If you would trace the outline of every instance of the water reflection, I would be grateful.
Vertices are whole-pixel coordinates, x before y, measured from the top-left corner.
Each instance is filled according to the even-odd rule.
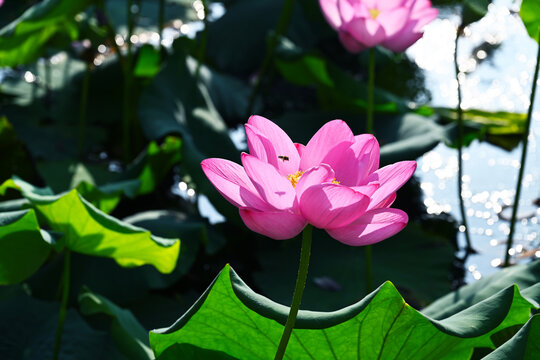
[[[529,38],[518,16],[514,14],[516,5],[508,0],[499,0],[490,5],[488,16],[480,21],[467,27],[459,49],[459,66],[463,72],[463,107],[516,112],[525,112],[528,106],[537,44]],[[464,164],[463,191],[473,245],[480,253],[466,258],[467,281],[477,280],[495,271],[499,267],[504,256],[510,216],[520,162],[521,147],[508,152],[488,144],[475,141],[465,149],[463,156]],[[426,84],[432,93],[432,105],[437,106],[456,107],[457,93],[453,70],[454,39],[458,18],[456,14],[449,12],[440,19],[429,25],[424,37],[407,52],[426,73]],[[540,257],[539,225],[540,211],[534,201],[539,198],[540,168],[534,165],[539,163],[539,153],[536,145],[540,137],[540,115],[537,110],[533,115],[528,155],[518,216],[520,220],[516,226],[515,246],[509,252],[517,262],[533,257]],[[456,151],[442,144],[419,159],[417,175],[420,179],[428,212],[436,214],[447,211],[459,220],[458,201],[455,191],[457,187],[457,168]],[[497,52],[491,57],[486,43],[498,47]],[[464,247],[464,228],[460,228],[459,241]],[[540,101],[537,96],[535,108],[540,109]]]

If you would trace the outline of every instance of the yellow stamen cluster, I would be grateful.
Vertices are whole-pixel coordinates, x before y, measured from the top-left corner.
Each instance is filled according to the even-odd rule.
[[[297,171],[297,172],[293,174],[289,174],[287,177],[288,179],[291,183],[293,187],[297,187],[296,186],[301,176],[303,175],[304,171]],[[335,178],[331,180],[331,183],[336,184],[340,184],[339,180],[338,182]]]
[[[289,174],[287,177],[288,179],[291,183],[293,187],[297,187],[296,186],[300,178],[304,172],[305,171],[297,171],[297,172],[293,174]]]
[[[380,10],[379,10],[375,8],[371,8],[373,9],[369,9],[369,12],[372,18],[372,19],[376,19],[379,15],[380,14]]]

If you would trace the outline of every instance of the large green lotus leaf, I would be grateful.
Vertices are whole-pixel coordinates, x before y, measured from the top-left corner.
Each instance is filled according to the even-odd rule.
[[[51,190],[56,194],[75,188],[82,183],[86,183],[92,186],[98,186],[110,183],[114,183],[119,174],[108,171],[107,164],[88,164],[70,160],[61,160],[59,161],[42,161],[37,163],[37,169],[40,175]],[[125,194],[132,194],[132,190],[129,186]]]
[[[180,278],[188,273],[196,258],[200,246],[208,242],[208,235],[205,224],[199,219],[178,212],[162,210],[155,210],[136,214],[122,220],[123,221],[149,230],[154,234],[164,237],[171,238],[179,238],[183,239],[180,254],[178,260],[178,265],[172,273],[165,276],[152,269],[147,269],[144,277],[152,287],[156,289],[165,288],[169,286]]]
[[[359,81],[320,54],[306,52],[287,39],[282,38],[275,58],[276,67],[284,78],[293,84],[301,86],[315,86],[319,94],[319,102],[324,109],[344,109],[361,112],[364,118],[367,105],[366,101],[368,92],[367,83]],[[375,110],[383,112],[405,112],[410,110],[405,99],[400,98],[384,90],[376,88],[374,95]]]
[[[450,288],[448,273],[454,258],[454,248],[444,237],[424,231],[418,225],[411,223],[401,232],[391,238],[377,244],[373,245],[373,279],[375,287],[387,280],[392,281],[412,305],[422,306],[447,293]],[[331,238],[323,231],[315,231],[310,262],[310,270],[302,303],[311,310],[330,311],[347,306],[361,299],[367,292],[365,281],[365,256],[363,247],[350,247]],[[300,250],[300,241],[275,242],[264,238],[259,241],[257,255],[261,268],[253,274],[255,283],[262,293],[280,303],[289,303],[297,271],[297,263]]]
[[[85,288],[78,297],[79,309],[82,315],[89,316],[99,314],[103,314],[112,318],[110,329],[111,334],[119,350],[127,357],[134,360],[143,360],[154,359],[153,353],[149,345],[147,332],[129,310],[123,309],[119,307],[104,297],[94,293]]]
[[[539,341],[540,337],[540,315],[535,315],[508,341],[483,359],[484,360],[535,360],[540,358],[540,345]]]
[[[205,229],[201,221],[183,214],[171,211],[150,211],[142,213],[138,213],[121,221],[149,230],[154,235],[170,238],[181,238],[182,242],[176,268],[170,274],[162,274],[152,266],[145,266],[134,268],[126,268],[120,267],[110,258],[91,256],[76,253],[72,253],[71,282],[72,296],[77,296],[81,287],[87,286],[97,293],[102,294],[107,294],[107,298],[119,305],[132,307],[133,302],[138,302],[142,306],[150,319],[155,311],[154,300],[143,301],[144,298],[170,287],[182,277],[188,273],[201,247],[201,242],[205,241],[212,228]],[[47,299],[55,299],[58,280],[61,275],[63,263],[62,258],[55,258],[29,280],[28,285],[36,297]],[[169,316],[159,322],[160,326],[166,326]],[[186,310],[196,297],[192,296],[185,306]],[[184,295],[169,301],[174,303]],[[178,315],[178,308],[173,314]],[[161,313],[159,317],[167,316]]]
[[[335,312],[324,313],[300,310],[286,354],[288,359],[327,359],[331,358],[348,359],[468,359],[476,347],[495,347],[489,336],[505,328],[526,323],[534,305],[521,295],[516,286],[510,286],[486,300],[451,317],[437,321],[426,317],[408,305],[389,281],[357,303]],[[237,359],[269,359],[274,355],[289,309],[253,292],[228,265],[188,312],[168,328],[150,332],[150,344],[158,357],[169,349],[187,344],[215,352],[216,358],[220,351]]]
[[[73,58],[63,51],[55,55],[49,66],[50,70],[48,77],[45,62],[40,61],[29,66],[27,70],[34,74],[38,80],[32,83],[26,82],[21,73],[7,73],[2,84],[2,91],[17,97],[0,109],[0,114],[5,114],[11,122],[19,137],[26,144],[34,159],[58,160],[75,159],[81,157],[78,153],[79,111],[86,65],[83,61]],[[85,133],[85,151],[100,149],[114,149],[120,135],[122,112],[122,72],[116,56],[108,56],[103,63],[91,70],[88,93],[87,122]],[[45,90],[45,81],[50,90],[49,95]],[[112,152],[111,157],[120,156]]]
[[[191,136],[203,152],[212,155],[235,156],[237,152],[232,142],[229,138],[226,125],[214,106],[205,87],[197,84],[187,65],[187,58],[177,43],[174,54],[169,58],[161,71],[142,94],[140,99],[139,114],[141,125],[146,136],[151,139],[159,139],[171,133],[181,134],[185,138]]]
[[[13,67],[17,65],[27,64],[36,60],[44,51],[48,42],[51,38],[60,34],[66,35],[72,40],[76,39],[78,32],[74,19],[75,15],[84,10],[92,2],[88,0],[73,1],[69,0],[46,0],[33,6],[27,10],[18,18],[0,30],[0,66],[9,66]]]
[[[488,298],[494,294],[511,285],[516,284],[522,289],[528,288],[540,282],[540,259],[527,264],[517,265],[500,271],[480,280],[464,286],[455,291],[448,294],[435,301],[431,304],[422,310],[425,315],[437,319],[441,319],[455,314],[471,306]],[[536,301],[540,303],[540,299],[536,297]]]
[[[30,109],[29,114],[40,116],[44,115],[39,112],[51,111],[55,117],[62,115],[64,119],[71,119],[74,123],[77,119],[76,112],[65,114],[57,114],[55,108],[66,103],[72,102],[71,106],[79,107],[80,96],[67,99],[64,96],[70,92],[80,94],[80,84],[71,83],[72,79],[79,76],[81,79],[86,67],[85,63],[81,60],[71,57],[65,52],[59,52],[55,57],[54,62],[50,60],[46,67],[45,62],[39,61],[25,67],[27,71],[33,74],[36,78],[34,82],[29,82],[19,73],[6,73],[2,83],[2,92],[12,97],[10,102],[21,107]],[[54,102],[45,105],[44,97],[47,93],[45,86],[39,86],[40,84],[44,85],[47,78],[46,86],[51,93],[62,92],[62,96],[57,97]],[[8,113],[8,117],[15,127],[23,118],[18,115],[16,111],[8,111],[9,106],[5,106],[2,110]],[[104,65],[96,69],[91,75],[95,75],[108,66]],[[91,94],[97,96],[99,93],[92,91]],[[18,136],[21,136],[20,131],[16,128]]]
[[[529,34],[529,36],[538,42],[540,41],[540,3],[536,0],[523,0],[521,4],[520,15],[522,19]]]
[[[28,209],[32,207],[30,202],[26,199],[22,198],[23,199],[17,199],[4,201],[0,202],[0,213],[4,212],[8,212],[17,211]]]
[[[19,283],[27,278],[40,268],[47,258],[51,250],[50,243],[54,241],[50,234],[40,229],[34,210],[26,210],[11,212],[4,212],[0,213],[0,285]]]
[[[7,74],[2,84],[2,91],[15,96],[12,102],[2,106],[0,113],[5,114],[12,124],[18,136],[27,147],[34,159],[69,159],[77,158],[79,124],[78,119],[80,99],[81,83],[85,67],[83,62],[72,58],[63,53],[55,55],[55,62],[50,64],[50,76],[47,76],[45,62],[38,62],[26,68],[39,80],[29,83],[20,75]],[[117,87],[111,87],[109,83],[114,83],[120,76],[119,71],[108,63],[93,70],[91,76],[88,104],[88,122],[85,132],[85,148],[97,147],[102,148],[111,129],[115,129],[113,124],[120,119],[121,96],[116,96]],[[49,96],[45,90],[45,86],[50,89]],[[101,91],[105,87],[109,91]],[[107,75],[107,81],[102,80]],[[50,77],[50,81],[45,82]]]
[[[170,170],[172,166],[180,161],[180,153],[181,143],[180,138],[168,136],[160,146],[154,141],[150,142],[146,149],[129,165],[126,171],[120,174],[110,172],[107,168],[107,164],[86,164],[70,161],[54,161],[42,162],[38,164],[38,170],[47,184],[54,192],[58,193],[75,188],[83,197],[105,213],[111,213],[119,202],[122,196],[133,198],[139,195],[151,193]]]
[[[26,295],[18,295],[7,299],[0,302],[0,351],[2,359],[52,359],[55,337],[58,321],[59,303],[36,300]],[[105,333],[94,330],[84,321],[75,309],[68,309],[65,320],[60,350],[59,359],[72,360],[90,360],[101,359],[105,360],[124,359],[118,352],[115,347],[110,345],[111,341]]]
[[[231,75],[225,73],[221,73],[202,64],[200,68],[199,80],[207,88],[213,103],[221,116],[228,120],[237,120],[241,123],[245,122],[249,100],[252,90],[246,83]],[[187,63],[191,73],[195,73],[198,63],[194,58],[188,58]],[[256,101],[255,108],[259,107],[261,101]]]
[[[378,115],[374,124],[375,134],[381,147],[381,164],[387,164],[403,160],[413,160],[435,147],[439,143],[446,139],[450,128],[438,125],[433,117],[426,117],[412,113],[397,115]],[[334,119],[341,119],[347,122],[355,134],[362,133],[365,129],[365,118],[363,114],[339,111],[334,112],[328,111],[323,112],[295,113],[291,112],[272,120],[285,130],[294,141],[306,144],[314,133],[327,122]]]
[[[180,247],[180,241],[176,239],[167,239],[154,236],[147,230],[130,225],[106,214],[97,209],[85,199],[75,190],[59,195],[46,194],[51,190],[40,190],[19,179],[10,179],[0,186],[0,195],[4,192],[6,188],[12,187],[21,191],[22,195],[32,203],[38,213],[52,230],[63,233],[65,245],[74,251],[89,255],[111,257],[120,265],[126,267],[140,266],[146,264],[151,264],[162,273],[169,273],[174,270],[178,258]]]
[[[217,157],[238,160],[239,154],[229,136],[227,126],[214,107],[207,90],[201,83],[197,84],[186,64],[186,58],[181,49],[176,46],[174,55],[168,58],[167,62],[152,82],[143,92],[140,98],[138,113],[142,128],[147,138],[152,139],[158,139],[170,134],[180,134],[182,138],[182,157],[181,170],[184,174],[188,174],[197,185],[199,191],[208,196],[214,206],[229,219],[239,219],[238,215],[215,189],[205,177],[200,166],[201,161],[210,157]]]
[[[171,169],[173,165],[177,164],[181,159],[181,146],[182,142],[179,137],[167,136],[160,145],[155,141],[151,141],[146,148],[128,167],[125,173],[121,175],[121,179],[126,180],[137,178],[140,182],[140,187],[137,191],[137,195],[142,195],[151,193]]]
[[[242,0],[230,5],[223,17],[209,24],[208,31],[207,56],[212,64],[217,68],[226,72],[246,76],[250,76],[260,68],[266,53],[268,37],[276,28],[283,6],[284,0],[260,0],[256,2],[248,0]],[[290,23],[286,33],[292,40],[309,48],[314,44],[315,40],[311,26],[304,14],[299,4],[294,5]]]
[[[118,174],[114,174],[107,171],[104,166],[94,165],[89,165],[77,162],[69,161],[49,161],[38,163],[37,167],[40,173],[49,187],[56,193],[60,193],[72,189],[76,189],[81,196],[105,213],[111,213],[116,207],[120,201],[122,196],[126,196],[133,199],[137,194],[138,189],[142,187],[139,179],[102,183],[100,178],[107,178],[118,177]]]
[[[524,114],[499,111],[493,112],[475,109],[468,109],[463,112],[464,123],[467,127],[468,136],[470,140],[478,139],[482,140],[484,139],[493,144],[507,150],[511,150],[519,144],[519,140],[526,129],[525,130],[526,115]],[[443,119],[447,121],[457,122],[457,114],[455,109],[447,108],[433,108],[433,111]]]
[[[468,109],[463,111],[463,118],[466,123],[473,123],[482,126],[488,126],[488,134],[499,135],[520,135],[524,133],[526,122],[526,114],[514,113],[499,111],[493,112],[476,109]],[[433,109],[439,115],[446,119],[457,121],[457,114],[455,109],[438,107]]]

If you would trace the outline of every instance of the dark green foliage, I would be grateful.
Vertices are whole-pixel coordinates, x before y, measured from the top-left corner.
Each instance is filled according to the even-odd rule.
[[[317,1],[299,0],[294,4],[291,23],[283,33],[256,98],[251,97],[284,2],[275,0],[226,0],[223,17],[209,21],[205,50],[202,31],[191,38],[182,35],[200,15],[202,3],[189,0],[132,0],[132,15],[127,14],[127,0],[6,0],[0,9],[0,298],[0,359],[52,359],[63,286],[60,282],[66,250],[72,252],[68,306],[59,359],[229,359],[272,358],[288,308],[277,303],[289,304],[297,265],[299,241],[275,242],[249,231],[241,221],[236,208],[224,200],[203,174],[199,162],[212,156],[239,162],[243,148],[232,142],[230,134],[254,113],[274,120],[296,142],[305,143],[324,123],[340,117],[358,134],[365,131],[367,87],[367,54],[348,54],[321,13]],[[287,355],[291,358],[415,358],[460,359],[489,354],[487,359],[537,358],[538,318],[529,315],[538,305],[538,262],[513,268],[435,300],[450,290],[449,270],[455,258],[455,221],[447,216],[427,218],[418,185],[399,193],[396,205],[409,213],[411,222],[402,233],[373,247],[376,291],[365,297],[363,249],[346,247],[317,230],[303,308],[332,313],[302,312]],[[455,142],[454,111],[425,104],[431,98],[419,67],[404,55],[376,50],[375,131],[381,147],[381,165],[415,159],[442,142]],[[510,150],[524,130],[521,114],[468,110],[464,112],[469,141],[480,138]],[[486,14],[488,0],[439,1],[435,5],[463,8],[463,26],[478,20]],[[538,39],[537,1],[524,0],[520,14],[531,36]],[[204,194],[226,220],[213,225],[196,202]],[[129,56],[125,42],[131,20],[137,39]],[[229,262],[260,295],[252,291],[228,265],[205,292],[218,271]],[[161,43],[157,32],[162,24],[168,32],[183,31]],[[126,113],[128,118],[130,147],[122,148]],[[170,329],[148,333],[148,329],[166,326],[186,312]],[[431,303],[422,313],[415,310]]]

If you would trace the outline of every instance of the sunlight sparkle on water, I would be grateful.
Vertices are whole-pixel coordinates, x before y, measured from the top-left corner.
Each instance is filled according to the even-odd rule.
[[[525,113],[528,106],[537,47],[536,42],[529,38],[518,16],[509,16],[509,7],[514,11],[519,11],[519,5],[509,0],[496,0],[489,7],[489,14],[478,22],[466,27],[464,36],[459,41],[458,63],[461,69],[470,72],[461,75],[462,85],[463,107],[496,111],[509,111]],[[464,149],[463,194],[474,246],[480,253],[468,258],[467,265],[474,261],[475,269],[467,271],[467,280],[471,281],[496,271],[492,265],[505,254],[506,241],[510,230],[507,218],[511,212],[520,160],[521,150],[520,145],[509,152],[476,140]],[[452,107],[457,106],[457,83],[455,79],[453,62],[455,33],[458,19],[452,9],[441,12],[441,18],[427,26],[424,37],[407,51],[407,55],[425,70],[426,85],[431,91],[431,106]],[[447,204],[448,212],[459,222],[461,218],[457,196],[457,165],[456,150],[441,144],[418,160],[418,175],[429,213],[440,213]],[[518,214],[522,214],[516,226],[513,253],[516,257],[540,246],[539,231],[540,208],[530,205],[540,195],[536,184],[540,183],[540,159],[537,145],[540,140],[540,112],[534,111],[529,138],[529,148],[522,194]],[[462,247],[464,243],[464,226],[459,226],[458,241]],[[540,257],[540,250],[529,254]],[[494,49],[492,53],[484,49]]]
[[[32,83],[36,81],[36,77],[32,72],[28,71],[26,71],[24,75],[25,82]]]

